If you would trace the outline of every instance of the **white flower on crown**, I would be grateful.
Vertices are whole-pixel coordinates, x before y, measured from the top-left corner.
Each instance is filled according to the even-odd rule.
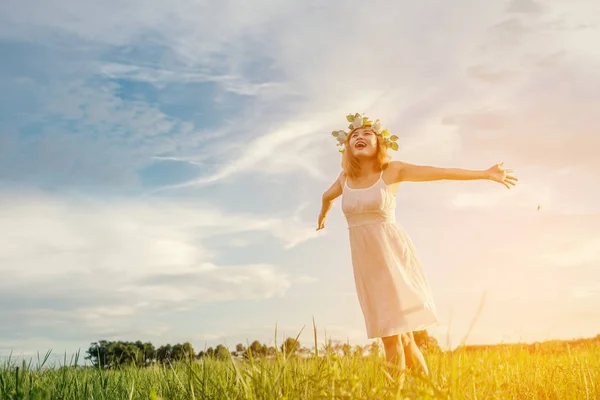
[[[355,130],[356,129],[362,127],[364,123],[363,117],[361,116],[356,116],[353,121],[352,124]]]
[[[381,134],[383,130],[383,127],[379,121],[380,120],[376,120],[376,121],[372,126],[371,128],[378,134]]]
[[[347,133],[345,131],[341,130],[339,130],[338,132],[337,130],[335,137],[336,137],[338,141],[338,145],[341,145],[345,143],[347,137]]]

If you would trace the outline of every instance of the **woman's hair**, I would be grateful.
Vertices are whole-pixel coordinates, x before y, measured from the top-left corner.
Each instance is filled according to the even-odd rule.
[[[360,170],[360,162],[352,153],[349,144],[352,132],[346,136],[347,137],[345,145],[346,147],[342,157],[342,168],[346,177],[358,177]],[[380,135],[376,135],[377,141],[377,149],[375,157],[378,165],[382,170],[385,169],[390,161],[386,146]]]

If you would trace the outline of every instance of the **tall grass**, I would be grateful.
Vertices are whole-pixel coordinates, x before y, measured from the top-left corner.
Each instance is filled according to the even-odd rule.
[[[170,399],[262,399],[472,399],[600,399],[600,342],[587,342],[575,348],[563,350],[555,346],[543,346],[533,349],[526,346],[498,346],[473,350],[463,348],[450,352],[430,352],[425,354],[430,370],[430,378],[409,373],[402,388],[387,375],[385,361],[381,354],[366,356],[342,356],[316,350],[312,357],[303,358],[279,352],[272,359],[218,360],[209,358],[169,365],[156,365],[145,368],[130,367],[113,370],[104,370],[78,365],[78,357],[56,368],[48,368],[45,364],[50,353],[34,362],[9,360],[0,366],[0,399]]]

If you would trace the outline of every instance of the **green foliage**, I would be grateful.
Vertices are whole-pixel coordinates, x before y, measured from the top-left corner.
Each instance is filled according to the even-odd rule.
[[[156,400],[211,399],[306,399],[318,398],[403,399],[408,398],[429,399],[496,398],[519,399],[600,398],[600,335],[593,339],[526,344],[460,347],[452,351],[442,351],[426,331],[414,332],[415,341],[423,348],[430,371],[429,378],[408,371],[403,388],[386,373],[387,365],[378,340],[367,346],[355,346],[330,340],[326,341],[321,348],[307,349],[300,346],[296,338],[287,338],[280,346],[281,350],[292,350],[293,356],[284,356],[277,347],[268,347],[255,340],[248,348],[239,343],[232,354],[222,344],[199,353],[203,356],[196,359],[189,357],[191,344],[164,345],[155,352],[163,354],[168,363],[138,363],[142,359],[151,359],[153,346],[136,342],[95,342],[90,348],[100,354],[94,367],[82,366],[78,363],[79,355],[68,365],[52,368],[46,366],[50,353],[36,364],[9,360],[0,365],[0,400],[49,399],[77,400],[82,399],[152,399]],[[117,354],[127,361],[117,366],[112,365]]]
[[[113,341],[102,340],[91,344],[86,353],[86,358],[94,367],[103,368],[116,368],[126,366],[147,366],[157,362],[165,364],[170,362],[186,360],[195,358],[194,350],[191,344],[187,342],[183,344],[177,344],[173,346],[169,344],[164,345],[156,349],[152,343],[143,343],[140,341],[133,342]]]
[[[281,349],[281,352],[287,355],[292,355],[297,352],[300,348],[300,344],[299,343],[296,339],[292,338],[287,338],[281,346],[280,351]]]
[[[216,347],[214,354],[214,357],[218,360],[224,361],[230,359],[231,357],[229,350],[224,346],[220,344]]]
[[[314,353],[293,357],[282,357],[277,349],[275,357],[258,358],[224,358],[224,346],[212,350],[213,357],[140,367],[129,364],[110,369],[79,366],[76,361],[71,365],[54,368],[44,367],[45,360],[36,366],[23,362],[8,361],[0,365],[0,400],[43,399],[174,399],[301,399],[324,398],[394,399],[416,398],[421,399],[502,398],[519,399],[600,398],[600,336],[597,340],[578,343],[574,346],[569,345],[547,344],[478,347],[470,346],[447,352],[426,349],[424,353],[430,368],[430,378],[408,372],[403,389],[385,373],[386,365],[378,344],[349,350],[349,343],[327,342],[318,357]],[[294,339],[283,341],[301,354]],[[415,334],[415,340],[429,339],[424,333]],[[258,350],[260,346],[251,344],[248,349]],[[236,352],[243,350],[236,346]]]
[[[112,342],[101,340],[101,341],[92,343],[88,349],[86,359],[90,361],[93,366],[104,368],[113,368],[119,366],[129,365],[138,366],[144,366],[148,365],[156,360],[157,353],[154,347],[151,343],[142,343],[141,341],[131,342],[126,342],[122,341]]]

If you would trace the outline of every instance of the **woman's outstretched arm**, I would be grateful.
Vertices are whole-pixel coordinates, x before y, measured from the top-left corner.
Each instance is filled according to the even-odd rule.
[[[316,230],[324,229],[326,217],[333,204],[333,201],[342,194],[341,180],[343,176],[343,173],[341,173],[333,184],[323,193],[322,198],[322,204],[320,213],[318,219],[318,226]]]
[[[509,174],[514,171],[511,169],[505,169],[503,163],[497,164],[485,170],[475,170],[456,168],[442,168],[431,166],[426,166],[416,165],[398,161],[391,162],[397,182],[406,181],[418,182],[442,180],[491,180],[502,184],[510,189],[510,185],[514,186],[519,179]]]

